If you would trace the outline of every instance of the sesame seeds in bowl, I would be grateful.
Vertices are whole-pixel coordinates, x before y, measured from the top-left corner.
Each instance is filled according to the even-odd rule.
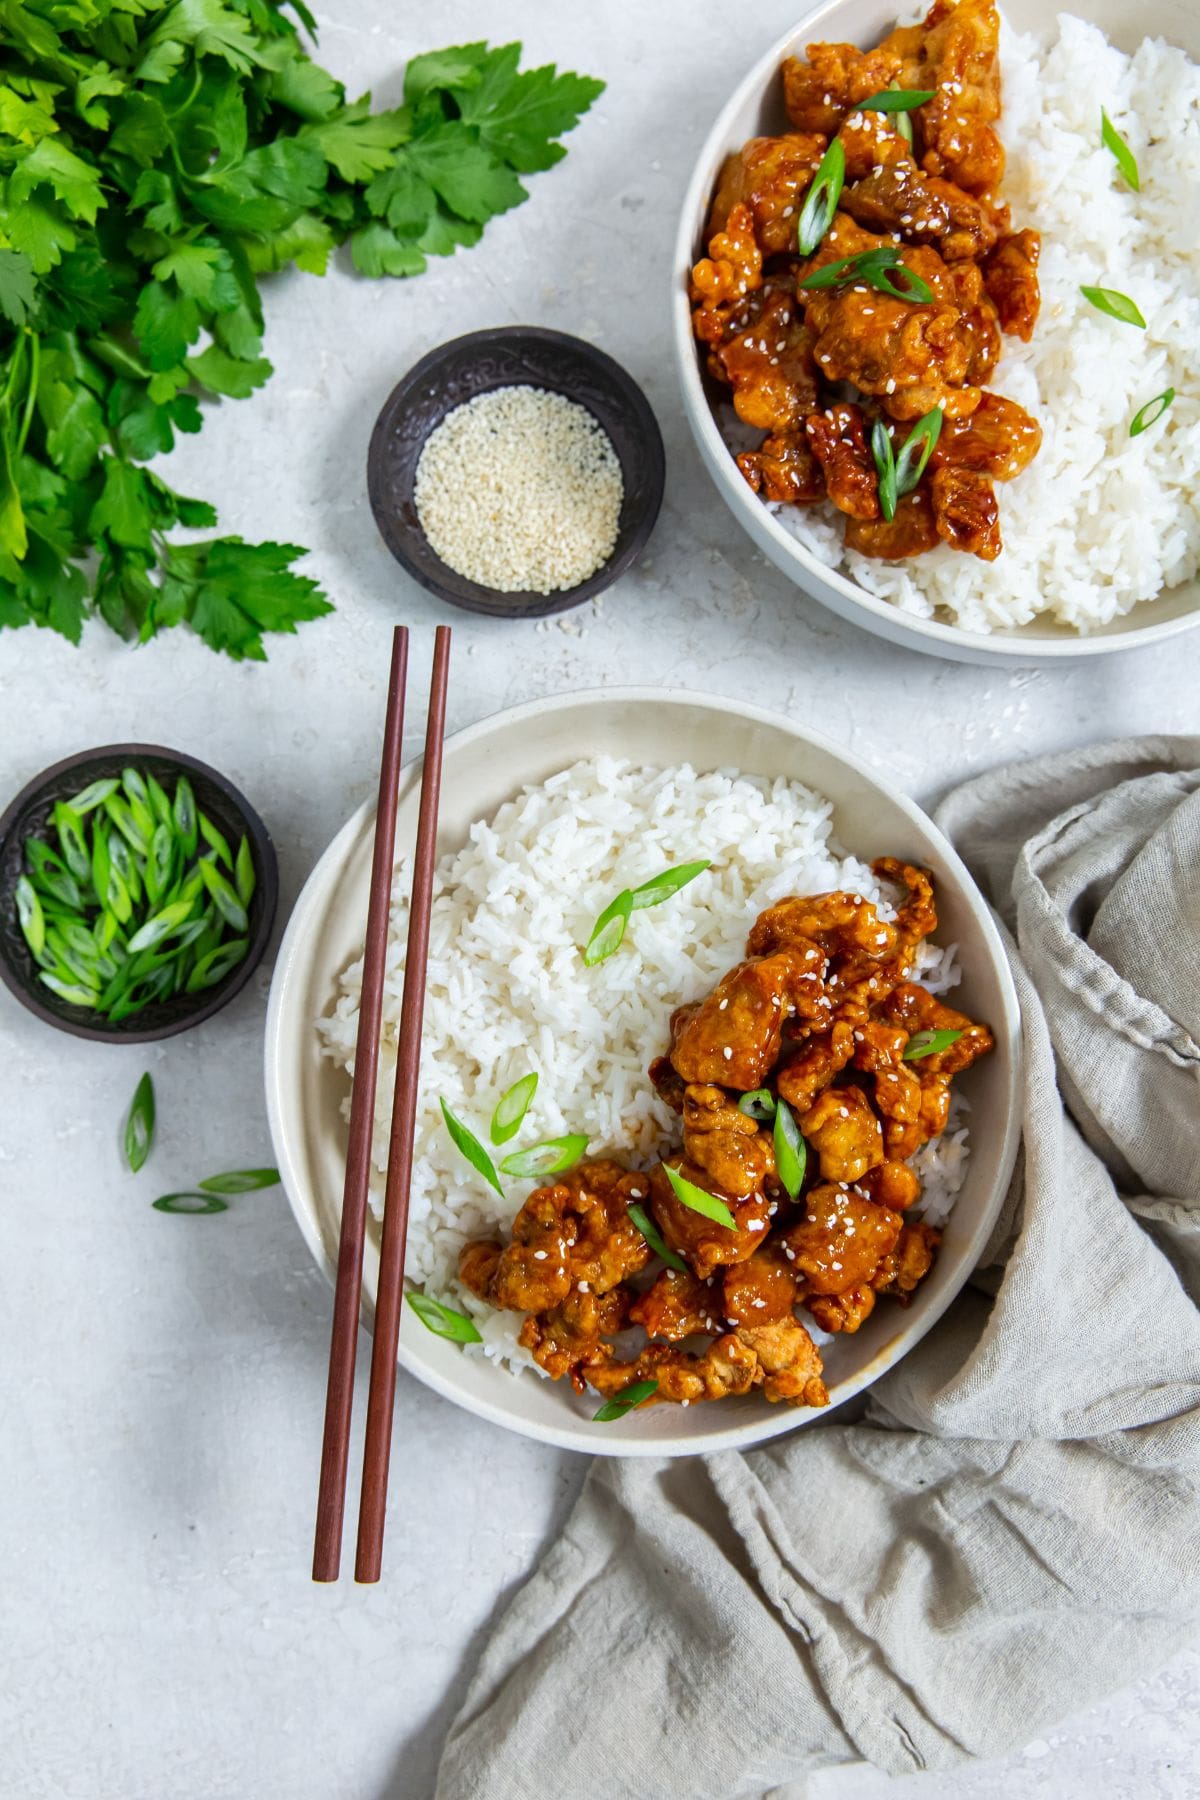
[[[578,604],[610,585],[640,554],[656,520],[662,495],[665,459],[657,422],[640,388],[613,359],[580,339],[532,326],[473,333],[442,346],[413,367],[388,397],[373,431],[368,458],[368,490],[374,516],[388,548],[407,571],[438,597],[470,610],[503,617],[540,617]]]

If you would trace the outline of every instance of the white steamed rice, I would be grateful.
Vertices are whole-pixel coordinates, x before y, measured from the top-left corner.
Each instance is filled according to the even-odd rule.
[[[1022,475],[997,487],[1004,550],[991,565],[943,546],[908,562],[889,564],[843,551],[843,520],[830,508],[777,508],[778,519],[823,563],[843,568],[860,586],[909,612],[982,632],[1024,624],[1040,613],[1087,633],[1195,574],[1200,557],[1200,507],[1196,495],[1200,436],[1200,66],[1162,40],[1146,39],[1131,57],[1119,52],[1094,25],[1062,14],[1046,47],[1001,23],[1002,114],[997,128],[1008,152],[1001,197],[1012,209],[1014,230],[1030,225],[1042,232],[1041,312],[1031,345],[1009,337],[989,387],[1019,402],[1042,423],[1045,438],[1037,458]],[[1081,297],[1080,284],[1114,288],[1134,298],[1147,322],[1145,332],[1107,317]],[[1102,105],[1138,159],[1142,191],[1128,189],[1099,134]],[[1140,407],[1170,386],[1177,398],[1158,424],[1131,440],[1128,426]]]
[[[499,1094],[533,1068],[540,1078],[535,1100],[511,1149],[570,1132],[587,1133],[590,1157],[611,1152],[647,1165],[676,1143],[678,1122],[645,1078],[648,1062],[667,1045],[669,1012],[706,992],[744,952],[745,935],[757,912],[784,895],[850,887],[891,910],[868,866],[842,853],[831,837],[831,804],[798,782],[696,773],[688,766],[649,771],[603,756],[574,765],[502,806],[491,821],[473,825],[467,846],[439,866],[433,904],[407,1261],[412,1280],[476,1315],[488,1354],[532,1367],[516,1340],[521,1316],[488,1308],[457,1283],[458,1251],[471,1239],[505,1234],[532,1183],[509,1180],[503,1201],[451,1148],[440,1112],[442,1098],[483,1142]],[[373,1152],[372,1208],[381,1212],[407,924],[407,869],[398,866],[394,888]],[[578,953],[599,913],[617,893],[676,863],[704,856],[714,865],[666,904],[635,914],[619,952],[590,970]],[[967,1131],[958,1112],[940,1141],[922,1151],[923,1217],[939,1224],[948,1213],[967,1171]],[[361,960],[344,971],[333,1011],[317,1022],[323,1049],[352,1075],[362,976]],[[917,973],[939,993],[959,981],[954,948],[928,946]]]

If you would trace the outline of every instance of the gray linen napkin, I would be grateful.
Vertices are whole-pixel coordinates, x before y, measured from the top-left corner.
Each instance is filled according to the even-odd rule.
[[[1026,1057],[1023,1153],[989,1271],[872,1393],[863,1423],[813,1426],[760,1451],[683,1461],[597,1461],[561,1539],[506,1613],[485,1653],[443,1755],[436,1800],[785,1800],[822,1764],[863,1758],[896,1776],[1001,1753],[1168,1658],[1195,1630],[1200,1602],[1200,737],[1115,743],[1001,769],[953,792],[938,815],[1003,919],[1021,1000]]]

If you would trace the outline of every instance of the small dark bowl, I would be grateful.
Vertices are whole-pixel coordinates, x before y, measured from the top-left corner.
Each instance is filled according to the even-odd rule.
[[[72,755],[42,772],[19,793],[0,818],[0,978],[26,1008],[51,1025],[89,1040],[128,1044],[148,1042],[172,1036],[214,1015],[243,988],[267,948],[278,901],[278,870],[274,848],[263,821],[236,787],[213,768],[183,753],[155,745],[130,743],[106,746]],[[15,887],[23,868],[23,846],[31,835],[47,835],[47,821],[56,801],[68,799],[96,779],[116,775],[130,763],[149,772],[168,787],[180,773],[186,773],[195,792],[197,803],[234,845],[245,834],[251,848],[257,880],[249,908],[249,945],[245,959],[214,988],[150,1005],[112,1025],[94,1013],[59,999],[38,978],[38,969],[16,919]]]
[[[391,553],[420,584],[443,600],[473,612],[502,617],[540,617],[564,611],[595,596],[619,577],[641,553],[657,518],[664,486],[664,450],[657,421],[641,389],[615,360],[582,339],[534,326],[481,330],[450,341],[424,356],[392,390],[374,427],[368,453],[368,492],[376,523]],[[414,501],[415,473],[426,439],[451,410],[481,394],[506,386],[531,386],[559,393],[585,407],[607,432],[622,469],[624,493],[614,551],[598,571],[575,587],[548,595],[497,590],[475,583],[450,568],[432,549],[421,526]]]

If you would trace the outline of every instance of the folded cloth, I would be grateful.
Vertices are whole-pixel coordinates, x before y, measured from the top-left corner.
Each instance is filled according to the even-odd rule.
[[[863,1758],[894,1775],[951,1767],[1022,1744],[1065,1714],[1164,1662],[1196,1629],[1200,1597],[1200,738],[1123,741],[998,770],[952,792],[937,815],[1001,917],[1020,994],[1024,1039],[1023,1151],[991,1269],[872,1392],[862,1423],[815,1425],[758,1451],[683,1461],[597,1461],[563,1535],[498,1625],[444,1749],[436,1800],[744,1800],[801,1795],[806,1775],[828,1763]]]

